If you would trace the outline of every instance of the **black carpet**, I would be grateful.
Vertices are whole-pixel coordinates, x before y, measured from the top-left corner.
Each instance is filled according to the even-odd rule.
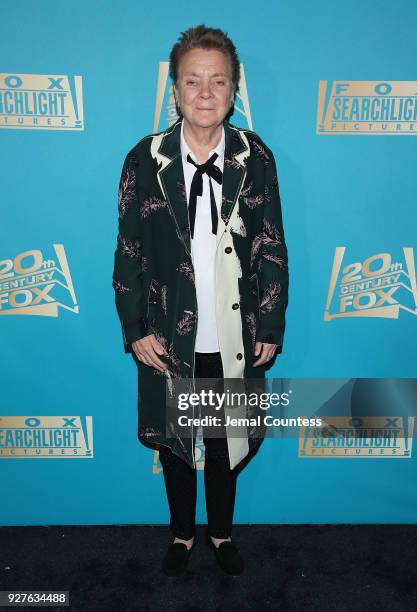
[[[0,590],[70,590],[70,607],[50,608],[55,610],[106,611],[215,611],[250,610],[341,612],[388,612],[417,610],[417,531],[415,525],[273,525],[242,525],[234,524],[232,538],[238,545],[246,561],[245,573],[239,578],[227,577],[216,564],[214,554],[204,541],[205,526],[198,526],[197,545],[192,554],[187,573],[179,578],[165,578],[160,569],[161,559],[172,536],[167,526],[88,526],[0,527]]]

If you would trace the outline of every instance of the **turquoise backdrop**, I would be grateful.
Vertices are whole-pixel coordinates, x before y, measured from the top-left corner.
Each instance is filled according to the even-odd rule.
[[[0,456],[1,495],[0,524],[9,525],[169,523],[162,473],[153,473],[154,453],[137,442],[136,365],[123,351],[121,331],[114,304],[112,272],[117,229],[117,189],[124,156],[142,136],[153,132],[159,63],[166,60],[180,32],[199,23],[225,29],[236,45],[244,68],[253,129],[263,138],[276,157],[289,259],[290,289],[284,350],[268,377],[416,377],[417,317],[402,310],[398,318],[348,317],[323,320],[334,253],[337,246],[346,246],[347,263],[387,251],[400,260],[403,247],[416,248],[417,206],[416,138],[411,135],[329,135],[316,133],[319,81],[415,81],[417,94],[417,4],[411,0],[335,3],[329,0],[280,0],[196,3],[186,1],[150,3],[132,0],[104,3],[97,0],[78,0],[60,5],[51,1],[3,0],[1,7],[0,73],[13,74],[82,76],[83,129],[0,129],[0,154],[2,203],[0,269],[20,253],[36,248],[51,259],[54,244],[63,244],[80,312],[58,308],[58,316],[0,315],[1,345],[1,416],[76,415],[93,417],[94,458],[17,458]],[[416,457],[372,459],[298,458],[298,439],[269,440],[239,478],[235,523],[414,523],[417,519]],[[206,523],[202,474],[200,469],[197,522]],[[230,122],[246,126],[246,118],[236,111]],[[167,127],[163,111],[158,129]]]

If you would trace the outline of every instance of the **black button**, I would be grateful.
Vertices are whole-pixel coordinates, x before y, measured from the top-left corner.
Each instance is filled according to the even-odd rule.
[[[233,309],[235,310],[239,308],[239,303],[235,303],[232,305],[232,309]]]
[[[232,252],[232,248],[229,246],[228,245],[225,249],[225,252],[228,254]]]
[[[241,360],[243,356],[242,353],[238,353],[236,356],[238,360]]]

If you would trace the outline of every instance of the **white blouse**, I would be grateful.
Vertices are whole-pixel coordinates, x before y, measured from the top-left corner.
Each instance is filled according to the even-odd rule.
[[[219,347],[216,322],[214,284],[214,261],[216,245],[216,235],[212,233],[211,228],[210,188],[208,175],[203,173],[203,196],[197,196],[194,232],[194,237],[191,241],[191,252],[195,275],[198,312],[198,322],[195,348],[195,352],[219,352]],[[184,119],[181,124],[181,151],[187,199],[189,203],[190,188],[196,167],[186,160],[188,153],[198,165],[199,162],[188,145],[183,135]],[[222,125],[222,136],[216,148],[209,151],[208,158],[215,152],[219,155],[214,163],[223,171],[224,163],[225,133]],[[211,179],[219,220],[220,218],[222,195],[222,185]]]

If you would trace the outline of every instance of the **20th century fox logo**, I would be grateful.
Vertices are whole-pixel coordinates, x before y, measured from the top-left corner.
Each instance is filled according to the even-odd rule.
[[[378,253],[370,256],[361,261],[349,262],[342,267],[346,247],[336,247],[334,256],[325,310],[324,319],[328,321],[334,318],[360,316],[373,317],[398,318],[401,310],[417,315],[417,290],[413,248],[409,247],[403,247],[403,261],[394,261],[390,253],[386,252]]]
[[[54,254],[36,249],[29,250],[19,253],[12,258],[0,261],[0,316],[13,315],[39,315],[57,317],[59,307],[75,313],[80,312],[65,251],[63,244],[54,244]]]

